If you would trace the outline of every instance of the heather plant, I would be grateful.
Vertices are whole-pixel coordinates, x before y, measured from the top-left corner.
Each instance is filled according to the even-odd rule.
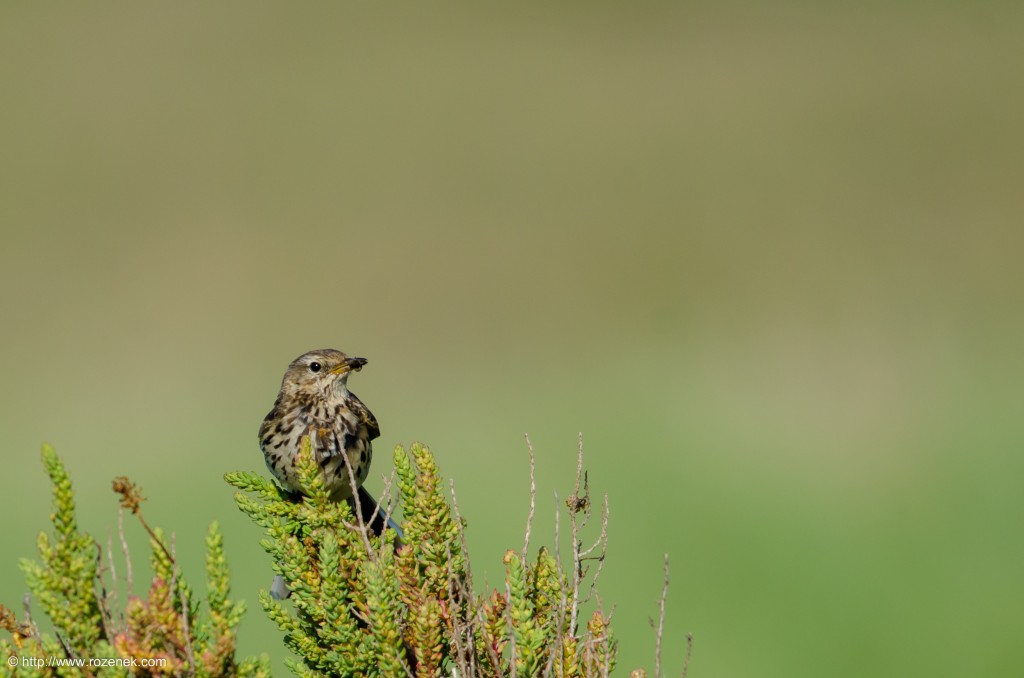
[[[259,593],[259,605],[282,632],[284,644],[295,656],[284,661],[299,676],[374,676],[587,677],[608,675],[615,669],[618,646],[609,613],[596,593],[607,548],[608,524],[607,497],[596,507],[583,466],[582,439],[578,448],[575,486],[555,516],[554,543],[530,549],[536,497],[532,447],[526,439],[530,454],[530,505],[522,547],[504,553],[504,580],[495,588],[477,593],[466,543],[467,521],[460,515],[453,482],[445,485],[431,450],[420,444],[394,448],[394,471],[379,502],[388,517],[401,516],[401,531],[387,528],[378,534],[362,521],[362,507],[332,501],[306,441],[296,460],[302,493],[287,493],[276,482],[253,472],[227,472],[239,508],[265,531],[261,544],[292,593],[287,601],[274,600],[265,590]],[[270,658],[236,658],[237,632],[245,607],[232,599],[222,536],[214,522],[206,535],[206,601],[185,581],[171,541],[144,519],[141,490],[123,476],[112,484],[120,499],[118,530],[123,558],[115,559],[110,539],[105,548],[78,527],[70,478],[53,448],[44,445],[42,459],[53,488],[52,530],[38,536],[38,559],[21,561],[28,588],[22,618],[0,604],[0,625],[10,636],[0,639],[0,676],[270,676]],[[152,576],[143,595],[133,595],[133,569],[122,520],[132,514],[148,536]],[[655,637],[654,677],[662,676],[661,650],[668,576],[667,558]],[[44,613],[53,630],[43,632],[33,617],[33,609]],[[23,659],[44,657],[61,661],[31,664]],[[128,591],[121,605],[118,590]],[[644,678],[643,668],[629,675]]]
[[[237,490],[236,505],[266,532],[261,544],[292,592],[290,602],[281,602],[262,591],[259,602],[284,635],[284,643],[298,658],[286,660],[291,671],[300,676],[537,676],[574,677],[607,676],[616,666],[617,645],[610,618],[595,593],[606,551],[608,523],[607,498],[600,505],[598,534],[585,544],[583,537],[594,512],[580,442],[575,491],[567,499],[571,561],[561,562],[557,520],[553,548],[542,547],[529,556],[535,501],[532,446],[530,508],[523,547],[504,554],[505,576],[502,586],[480,595],[475,592],[465,538],[466,521],[460,516],[453,483],[445,488],[432,451],[418,443],[394,451],[395,472],[379,502],[390,515],[392,484],[397,484],[397,512],[402,514],[402,535],[389,528],[376,536],[347,502],[333,503],[307,443],[299,453],[296,464],[302,490],[300,499],[258,473],[230,472],[225,477]],[[660,675],[660,653],[664,592],[657,632],[656,675]],[[645,677],[643,669],[631,674]]]
[[[43,446],[42,460],[53,487],[52,534],[42,531],[37,540],[39,560],[22,559],[21,564],[32,598],[26,595],[24,616],[20,621],[12,610],[0,604],[0,626],[11,634],[0,641],[0,669],[5,675],[30,676],[137,676],[160,675],[217,677],[222,676],[270,676],[268,657],[238,660],[235,655],[237,628],[244,612],[244,604],[230,600],[229,574],[218,524],[212,523],[206,536],[207,593],[205,606],[186,582],[163,531],[149,527],[141,512],[142,495],[137,487],[124,478],[114,480],[114,491],[121,495],[121,506],[137,516],[150,538],[150,557],[153,575],[144,596],[132,595],[132,561],[123,530],[119,530],[123,552],[126,581],[117,580],[112,547],[105,552],[92,536],[78,528],[71,480],[52,446]],[[42,632],[32,616],[32,603],[37,603],[52,625],[52,633]],[[123,607],[118,605],[117,590],[122,582],[129,593]]]

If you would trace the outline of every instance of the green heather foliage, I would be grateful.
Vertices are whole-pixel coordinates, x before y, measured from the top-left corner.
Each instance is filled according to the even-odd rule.
[[[349,504],[332,502],[306,442],[297,462],[304,497],[289,494],[269,479],[248,471],[227,473],[238,507],[266,532],[261,544],[293,594],[288,601],[277,601],[261,590],[259,603],[283,634],[285,646],[298,657],[285,661],[297,676],[456,676],[577,677],[606,676],[614,669],[617,645],[609,621],[594,593],[607,542],[607,509],[602,506],[600,536],[587,547],[581,539],[593,507],[582,466],[582,446],[575,492],[567,499],[571,558],[563,565],[558,549],[541,548],[528,559],[532,507],[523,550],[504,553],[505,582],[485,594],[474,593],[464,531],[453,491],[449,499],[431,451],[420,443],[394,449],[397,498],[402,517],[402,539],[391,528],[376,536],[359,521]],[[142,515],[140,490],[125,478],[114,479],[114,490],[150,536],[151,581],[143,597],[131,594],[131,574],[125,582],[114,576],[114,563],[91,536],[78,528],[70,479],[52,447],[43,446],[43,462],[54,488],[53,533],[38,536],[39,560],[21,561],[35,603],[53,624],[53,634],[41,632],[27,609],[23,620],[0,604],[0,625],[11,637],[0,639],[0,676],[270,676],[268,656],[236,660],[236,633],[245,605],[230,599],[229,573],[218,525],[213,522],[206,537],[206,604],[187,584],[161,530],[150,528]],[[56,657],[74,660],[135,660],[140,665],[91,667],[9,666],[10,657]],[[118,606],[117,590],[128,588],[126,604]],[[630,676],[646,676],[641,668]],[[142,665],[151,659],[161,666]]]
[[[153,577],[145,597],[133,596],[130,590],[123,610],[113,611],[119,581],[108,581],[112,563],[105,562],[99,544],[87,533],[79,531],[70,479],[52,446],[43,446],[42,459],[53,486],[54,510],[51,519],[54,534],[41,533],[38,538],[39,562],[25,559],[20,562],[29,588],[53,626],[54,634],[42,633],[29,617],[19,622],[9,608],[0,605],[0,625],[10,633],[10,639],[0,639],[1,675],[34,676],[127,676],[126,665],[115,660],[160,660],[161,667],[134,666],[132,675],[216,676],[270,676],[268,657],[236,661],[236,630],[244,611],[243,603],[230,601],[229,575],[221,535],[215,522],[211,525],[206,539],[207,609],[202,615],[200,602],[185,582],[160,530],[150,530]],[[87,667],[9,666],[10,657],[114,660],[101,667]],[[122,505],[140,517],[138,489],[121,478]]]
[[[306,444],[297,462],[305,498],[300,502],[260,475],[242,472],[226,473],[225,480],[242,491],[235,494],[238,507],[267,532],[261,544],[272,557],[274,570],[285,578],[292,593],[289,603],[278,602],[262,591],[259,602],[284,634],[285,645],[299,657],[288,665],[299,676],[357,675],[362,676],[606,676],[615,665],[616,644],[606,615],[598,608],[584,624],[577,619],[584,592],[592,592],[591,582],[582,585],[589,572],[576,528],[576,513],[590,513],[589,497],[572,496],[570,503],[574,557],[568,572],[545,547],[532,560],[510,550],[505,554],[506,578],[503,589],[479,597],[473,590],[461,521],[441,486],[441,477],[429,448],[414,443],[409,451],[397,446],[394,455],[404,539],[398,542],[392,529],[377,537],[361,526],[347,503],[332,503]],[[604,528],[593,561],[603,560]]]

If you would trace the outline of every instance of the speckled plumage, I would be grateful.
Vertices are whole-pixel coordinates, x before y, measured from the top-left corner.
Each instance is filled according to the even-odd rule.
[[[372,457],[371,441],[380,435],[379,427],[373,415],[359,399],[347,389],[347,380],[352,371],[358,371],[367,361],[362,358],[351,358],[334,348],[307,352],[289,365],[273,408],[263,421],[259,431],[260,444],[268,467],[287,490],[299,491],[294,461],[303,437],[309,435],[315,459],[323,471],[326,483],[333,499],[337,502],[351,498],[367,477]],[[346,464],[351,464],[356,483],[354,488]]]

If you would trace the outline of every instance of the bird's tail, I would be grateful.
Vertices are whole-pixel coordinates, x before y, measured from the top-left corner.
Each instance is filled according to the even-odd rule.
[[[372,534],[379,536],[384,530],[386,519],[386,526],[396,532],[398,541],[397,546],[404,540],[404,533],[394,520],[378,505],[376,501],[362,485],[358,490],[359,506],[362,511],[363,522],[368,526]],[[350,500],[354,510],[356,509],[355,502]]]

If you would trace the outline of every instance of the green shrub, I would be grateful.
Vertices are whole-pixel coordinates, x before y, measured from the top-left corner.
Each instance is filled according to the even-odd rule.
[[[217,523],[212,523],[206,538],[207,605],[203,606],[186,583],[161,531],[150,529],[141,516],[141,496],[137,488],[124,478],[115,479],[114,488],[122,497],[122,506],[137,515],[150,536],[153,577],[144,598],[129,594],[123,609],[114,610],[118,583],[112,579],[113,563],[93,537],[78,529],[71,482],[53,447],[43,446],[42,459],[53,486],[53,534],[41,533],[38,539],[39,561],[23,559],[21,565],[29,588],[53,625],[53,634],[42,633],[26,612],[26,618],[19,622],[12,611],[0,604],[0,625],[11,633],[11,639],[0,639],[0,671],[17,676],[75,676],[172,675],[212,677],[225,676],[270,676],[268,657],[236,661],[236,630],[244,611],[243,604],[229,600],[229,575]],[[130,556],[122,533],[127,572],[131,571]]]
[[[593,510],[580,454],[576,489],[566,503],[569,509],[572,561],[564,568],[558,554],[541,547],[534,558],[527,558],[535,492],[531,486],[531,511],[523,550],[506,552],[504,589],[479,596],[474,590],[464,536],[465,523],[458,514],[453,490],[447,498],[434,457],[426,446],[414,443],[408,452],[399,445],[394,453],[403,536],[400,541],[393,529],[374,536],[347,503],[332,503],[307,443],[297,461],[304,499],[298,500],[261,475],[239,472],[226,474],[226,480],[241,491],[235,494],[238,507],[267,532],[261,543],[292,592],[291,605],[277,601],[264,592],[259,599],[265,611],[283,632],[286,645],[299,657],[288,664],[297,675],[420,676],[604,676],[615,667],[617,646],[608,615],[598,606],[582,624],[581,609],[593,596],[607,544],[607,509],[602,505],[600,533],[588,547],[580,538]]]
[[[402,516],[401,537],[393,528],[374,535],[346,502],[331,502],[307,443],[298,457],[302,498],[284,492],[276,483],[255,473],[231,472],[224,478],[237,489],[236,504],[266,532],[261,544],[292,592],[289,602],[277,601],[261,590],[258,600],[297,658],[285,661],[297,676],[532,676],[583,677],[608,675],[615,668],[617,644],[610,621],[595,594],[607,546],[607,504],[602,503],[596,537],[586,545],[582,539],[593,512],[580,444],[575,491],[566,499],[570,557],[563,563],[557,543],[528,558],[535,499],[531,448],[531,505],[523,549],[506,551],[504,586],[481,595],[475,592],[465,538],[466,522],[460,517],[453,486],[444,489],[432,452],[420,443],[394,451],[395,473],[385,491],[385,508],[391,504],[391,485],[397,477],[397,502]],[[11,636],[0,640],[0,673],[21,676],[270,676],[269,657],[236,659],[236,634],[245,606],[230,599],[229,573],[217,524],[213,522],[206,537],[206,605],[187,584],[161,530],[151,528],[141,514],[141,491],[124,477],[113,481],[122,509],[133,513],[150,537],[151,580],[145,596],[132,596],[131,558],[121,529],[126,578],[118,580],[110,546],[106,555],[94,539],[78,529],[70,479],[53,449],[44,445],[42,459],[54,489],[53,534],[39,534],[39,561],[22,560],[27,585],[52,625],[53,633],[42,633],[31,617],[28,596],[22,621],[0,604],[0,624]],[[660,651],[665,598],[663,591],[656,641],[655,676],[661,676]],[[123,583],[129,591],[124,606],[118,605],[117,592]],[[51,658],[50,663],[28,661],[34,658]]]

